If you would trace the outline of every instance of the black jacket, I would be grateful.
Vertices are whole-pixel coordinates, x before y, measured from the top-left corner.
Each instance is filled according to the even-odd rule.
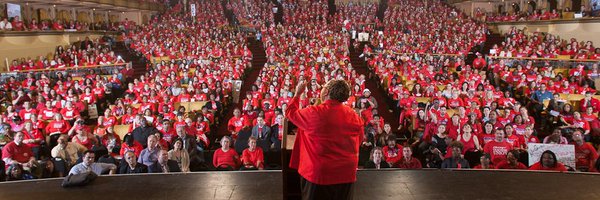
[[[169,172],[181,172],[181,170],[177,162],[177,161],[172,160],[168,160],[167,165],[169,169]],[[148,172],[151,173],[163,173],[162,169],[158,161],[153,164],[149,166],[148,167]]]
[[[148,167],[145,165],[141,163],[137,163],[133,170],[131,169],[128,164],[127,162],[123,162],[119,169],[119,174],[127,174],[144,173],[148,173]]]

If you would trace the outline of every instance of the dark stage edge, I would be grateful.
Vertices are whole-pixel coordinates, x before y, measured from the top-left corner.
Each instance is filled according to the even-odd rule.
[[[388,170],[384,171],[359,171],[358,180],[355,186],[355,199],[379,200],[384,199],[523,199],[531,200],[540,199],[600,199],[600,190],[596,189],[600,182],[600,176],[592,174],[572,173],[555,173],[516,171],[405,170]],[[264,171],[262,172],[221,172],[133,175],[120,175],[100,177],[89,186],[78,188],[63,188],[59,186],[62,179],[54,179],[0,183],[0,199],[4,200],[21,199],[52,199],[63,200],[68,199],[89,200],[100,199],[104,200],[123,199],[129,200],[140,199],[235,199],[283,199],[281,171]]]

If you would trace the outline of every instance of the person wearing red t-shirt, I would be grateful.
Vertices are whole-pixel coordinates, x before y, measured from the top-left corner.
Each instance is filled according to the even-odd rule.
[[[537,170],[554,171],[558,171],[562,172],[567,171],[567,169],[562,163],[558,162],[557,158],[554,152],[550,151],[551,150],[547,150],[542,153],[542,154],[538,162],[532,165],[529,169],[530,170]]]
[[[301,183],[305,188],[303,196],[307,197],[314,196],[321,196],[323,192],[333,190],[332,185],[336,187],[336,195],[332,199],[347,199],[352,196],[352,187],[356,179],[360,141],[364,138],[364,123],[359,115],[351,108],[342,104],[349,98],[351,89],[348,83],[343,80],[336,79],[327,82],[321,90],[321,104],[300,109],[300,96],[306,91],[306,83],[302,81],[297,85],[295,94],[286,111],[287,118],[299,128],[291,156],[290,167],[297,169],[301,177]],[[331,142],[330,138],[335,138],[335,142]]]
[[[25,144],[31,148],[35,158],[38,159],[40,158],[40,152],[41,142],[45,140],[45,136],[43,134],[39,129],[35,129],[33,128],[33,124],[31,121],[27,120],[24,123],[24,129],[21,131],[24,133],[24,137],[23,142]]]
[[[490,154],[492,162],[492,163],[497,164],[505,160],[506,159],[506,155],[509,151],[513,149],[513,146],[509,143],[505,141],[505,137],[504,130],[500,129],[496,129],[495,132],[495,138],[494,140],[487,143],[484,147],[484,152]]]
[[[598,158],[598,154],[596,150],[590,143],[586,143],[583,139],[582,133],[579,129],[573,132],[572,139],[575,147],[575,151],[576,167],[578,171],[583,171],[585,172],[590,171],[594,171],[596,162]]]
[[[526,170],[528,169],[527,166],[517,160],[519,160],[520,153],[518,150],[514,149],[513,149],[506,154],[506,160],[499,162],[501,163],[496,164],[496,168],[499,169],[513,169]]]
[[[121,149],[119,154],[120,154],[122,158],[125,154],[125,153],[130,151],[135,153],[136,156],[139,156],[142,150],[144,149],[142,144],[136,141],[130,133],[127,133],[123,138],[123,142],[121,145]]]
[[[56,142],[59,136],[62,135],[67,134],[68,132],[71,128],[71,126],[68,121],[67,121],[63,119],[61,114],[60,113],[56,113],[55,115],[54,113],[54,120],[49,122],[45,128],[45,133],[50,136],[50,147],[54,147],[57,143]]]
[[[262,148],[258,147],[257,146],[257,138],[253,137],[249,137],[248,143],[249,147],[243,151],[241,159],[242,167],[242,169],[246,170],[253,169],[257,169],[261,170],[264,169],[264,157]]]
[[[31,108],[31,103],[28,101],[23,103],[23,110],[22,108],[19,112],[19,116],[24,120],[30,120],[31,118],[32,113],[33,115],[37,114],[37,110],[33,108]]]
[[[28,145],[24,144],[24,132],[17,132],[14,136],[14,140],[5,145],[2,149],[2,159],[8,168],[9,165],[16,164],[22,165],[23,167],[28,168],[35,166],[35,158],[33,153],[31,149]]]
[[[240,109],[235,108],[233,112],[234,116],[228,121],[228,131],[231,133],[232,137],[237,138],[237,136],[238,132],[250,126],[250,122],[247,118],[249,117],[245,116],[242,116],[241,113]]]
[[[221,140],[221,148],[217,149],[214,153],[213,158],[213,166],[219,170],[237,170],[240,164],[240,159],[238,154],[235,150],[230,148],[231,143],[231,139],[227,136],[223,136]]]
[[[393,135],[391,135],[386,142],[388,144],[382,148],[384,149],[382,149],[385,161],[389,163],[391,167],[392,166],[393,166],[402,159],[402,155],[400,151],[403,151],[403,146],[399,144],[396,144],[396,137]]]

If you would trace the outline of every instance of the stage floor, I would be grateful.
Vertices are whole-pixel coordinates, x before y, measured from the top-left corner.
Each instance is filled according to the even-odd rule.
[[[386,171],[360,171],[355,188],[355,199],[379,200],[384,199],[541,199],[600,199],[600,190],[595,189],[600,183],[600,176],[591,174],[551,173],[536,172],[498,171],[399,170],[388,170]],[[63,179],[53,179],[34,181],[6,182],[0,184],[0,199],[4,200],[21,199],[54,199],[61,200],[70,199],[87,200],[100,199],[104,200],[119,199],[131,200],[136,199],[162,199],[166,200],[179,199],[283,199],[281,171],[264,171],[262,172],[210,172],[178,174],[118,175],[100,177],[89,186],[78,188],[63,188],[59,185]]]

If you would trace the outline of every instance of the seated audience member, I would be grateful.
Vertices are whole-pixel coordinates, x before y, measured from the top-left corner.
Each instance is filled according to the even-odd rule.
[[[252,128],[252,132],[251,136],[255,138],[260,148],[264,149],[268,149],[270,146],[269,141],[270,143],[270,138],[271,131],[270,127],[266,125],[266,123],[264,119],[264,117],[259,117],[255,120],[257,120],[257,125]]]
[[[381,147],[374,147],[371,151],[369,161],[365,164],[365,168],[369,169],[373,169],[390,168],[390,165],[384,160],[383,151]]]
[[[54,147],[51,151],[51,156],[54,158],[64,160],[68,167],[73,166],[78,161],[79,157],[79,155],[84,153],[84,152],[88,150],[87,148],[83,146],[78,143],[70,142],[68,142],[68,136],[66,135],[62,135],[57,139],[58,145]]]
[[[87,149],[91,149],[94,145],[98,144],[98,141],[96,137],[89,132],[89,128],[85,125],[83,125],[83,120],[78,120],[74,126],[69,131],[68,135],[71,137],[71,141],[75,143],[77,143],[87,148]]]
[[[37,164],[33,153],[30,147],[23,143],[24,136],[24,132],[17,132],[14,136],[14,140],[5,145],[2,149],[2,159],[7,166],[9,165],[16,164],[21,165],[25,170],[29,171],[33,168],[37,166]]]
[[[174,140],[173,145],[173,150],[172,148],[169,152],[168,150],[168,156],[169,160],[173,160],[177,162],[182,172],[189,172],[190,170],[190,160],[188,152],[183,148],[183,140],[180,138],[178,138]]]
[[[24,134],[24,138],[23,143],[30,147],[32,150],[36,159],[40,159],[41,154],[46,150],[42,149],[42,144],[45,140],[45,138],[42,132],[38,129],[34,129],[33,124],[30,120],[26,120],[24,123],[24,128],[22,131]]]
[[[218,170],[237,170],[240,163],[238,153],[233,149],[230,148],[231,144],[231,140],[229,136],[224,136],[221,140],[221,148],[217,149],[214,153],[213,158],[213,166]]]
[[[382,148],[384,155],[383,153],[386,162],[387,162],[391,165],[389,166],[394,166],[395,164],[396,163],[402,159],[402,155],[400,151],[403,149],[402,145],[398,144],[396,144],[396,137],[394,136],[390,136],[387,141],[387,145]]]
[[[557,158],[554,152],[550,151],[551,150],[547,150],[542,153],[542,154],[539,161],[531,166],[528,170],[539,170],[554,171],[558,171],[562,172],[567,171],[567,169],[562,163],[558,162]]]
[[[241,169],[244,170],[250,170],[257,169],[261,170],[264,169],[264,157],[263,150],[261,147],[257,147],[257,138],[253,136],[252,136],[248,139],[248,143],[249,147],[242,152],[242,156],[240,162],[241,160],[242,165]]]
[[[54,116],[54,120],[49,122],[46,127],[45,130],[46,135],[50,135],[50,147],[52,147],[56,146],[58,137],[63,134],[67,134],[71,128],[71,127],[70,123],[66,120],[63,119],[61,114],[59,113],[55,113]]]
[[[148,137],[159,131],[154,127],[150,125],[145,117],[141,117],[140,119],[139,117],[139,124],[140,126],[134,129],[133,128],[132,135],[134,139],[134,140],[138,142],[145,148],[147,147]]]
[[[544,144],[568,144],[568,142],[567,138],[562,135],[562,129],[558,128],[556,128],[552,133],[552,134],[545,137],[543,141]]]
[[[177,137],[175,137],[175,140],[180,139],[182,140],[182,149],[186,151],[187,151],[189,159],[189,166],[190,170],[197,170],[204,161],[204,155],[199,149],[198,142],[195,137],[189,134],[188,133],[186,126],[180,126],[176,128]],[[202,143],[201,140],[200,143]]]
[[[137,162],[141,163],[147,166],[149,166],[157,161],[160,151],[160,147],[158,146],[158,142],[156,136],[152,135],[150,135],[147,139],[147,144],[148,144],[147,148],[146,148],[142,150],[138,159]]]
[[[473,169],[495,169],[495,166],[491,164],[491,158],[490,154],[484,153],[480,158],[480,164],[474,167]]]
[[[166,150],[159,150],[158,159],[158,160],[149,166],[148,167],[148,172],[151,173],[164,173],[177,172],[181,172],[181,170],[178,165],[177,161],[171,160],[169,160],[168,155],[168,151]]]
[[[134,140],[132,135],[130,134],[132,133],[129,133],[124,136],[122,145],[121,146],[120,153],[119,153],[122,158],[127,151],[131,151],[135,153],[136,155],[136,157],[140,155],[142,150],[144,149],[142,145],[138,142]]]
[[[495,130],[495,136],[494,140],[487,143],[484,147],[484,152],[488,154],[490,154],[492,163],[495,165],[505,160],[506,159],[506,155],[508,151],[512,150],[512,145],[509,143],[505,141],[504,134],[504,130],[499,128]]]
[[[119,168],[119,174],[128,174],[143,173],[147,173],[148,169],[146,165],[137,162],[137,158],[134,152],[128,150],[125,154],[124,158],[125,162],[121,162],[121,166]]]
[[[594,171],[594,166],[598,158],[598,154],[595,148],[590,143],[586,143],[583,139],[582,134],[580,130],[575,130],[572,136],[573,140],[573,144],[575,147],[575,152],[576,166],[577,170],[585,172],[590,171]]]
[[[104,171],[109,171],[109,174],[115,174],[117,168],[116,164],[102,163],[95,162],[95,152],[90,150],[86,150],[84,154],[83,161],[82,163],[77,164],[72,167],[69,173],[69,175],[75,175],[80,174],[91,171],[97,175],[101,175]]]
[[[452,157],[448,158],[445,159],[442,164],[441,168],[455,168],[459,169],[464,168],[470,168],[469,166],[469,162],[463,158],[462,159],[463,144],[457,141],[452,141],[454,142],[450,143],[450,147],[452,150]]]
[[[500,163],[496,164],[496,168],[499,169],[522,169],[524,170],[529,169],[524,164],[518,161],[520,156],[520,152],[518,150],[514,149],[512,150],[510,150],[506,155],[506,160],[501,161]]]
[[[247,116],[243,115],[239,109],[234,109],[233,114],[235,115],[229,120],[228,125],[228,130],[231,134],[231,137],[236,138],[237,138],[237,134],[242,130],[250,125],[250,121]]]
[[[23,166],[19,164],[11,164],[10,166],[9,164],[6,170],[6,176],[5,180],[7,181],[26,180],[35,179],[35,177],[28,172],[24,170],[23,171]]]
[[[407,146],[403,147],[403,155],[402,159],[395,164],[394,167],[398,168],[411,169],[421,169],[422,167],[421,162],[416,158],[412,157],[413,153],[411,148],[410,146]]]

